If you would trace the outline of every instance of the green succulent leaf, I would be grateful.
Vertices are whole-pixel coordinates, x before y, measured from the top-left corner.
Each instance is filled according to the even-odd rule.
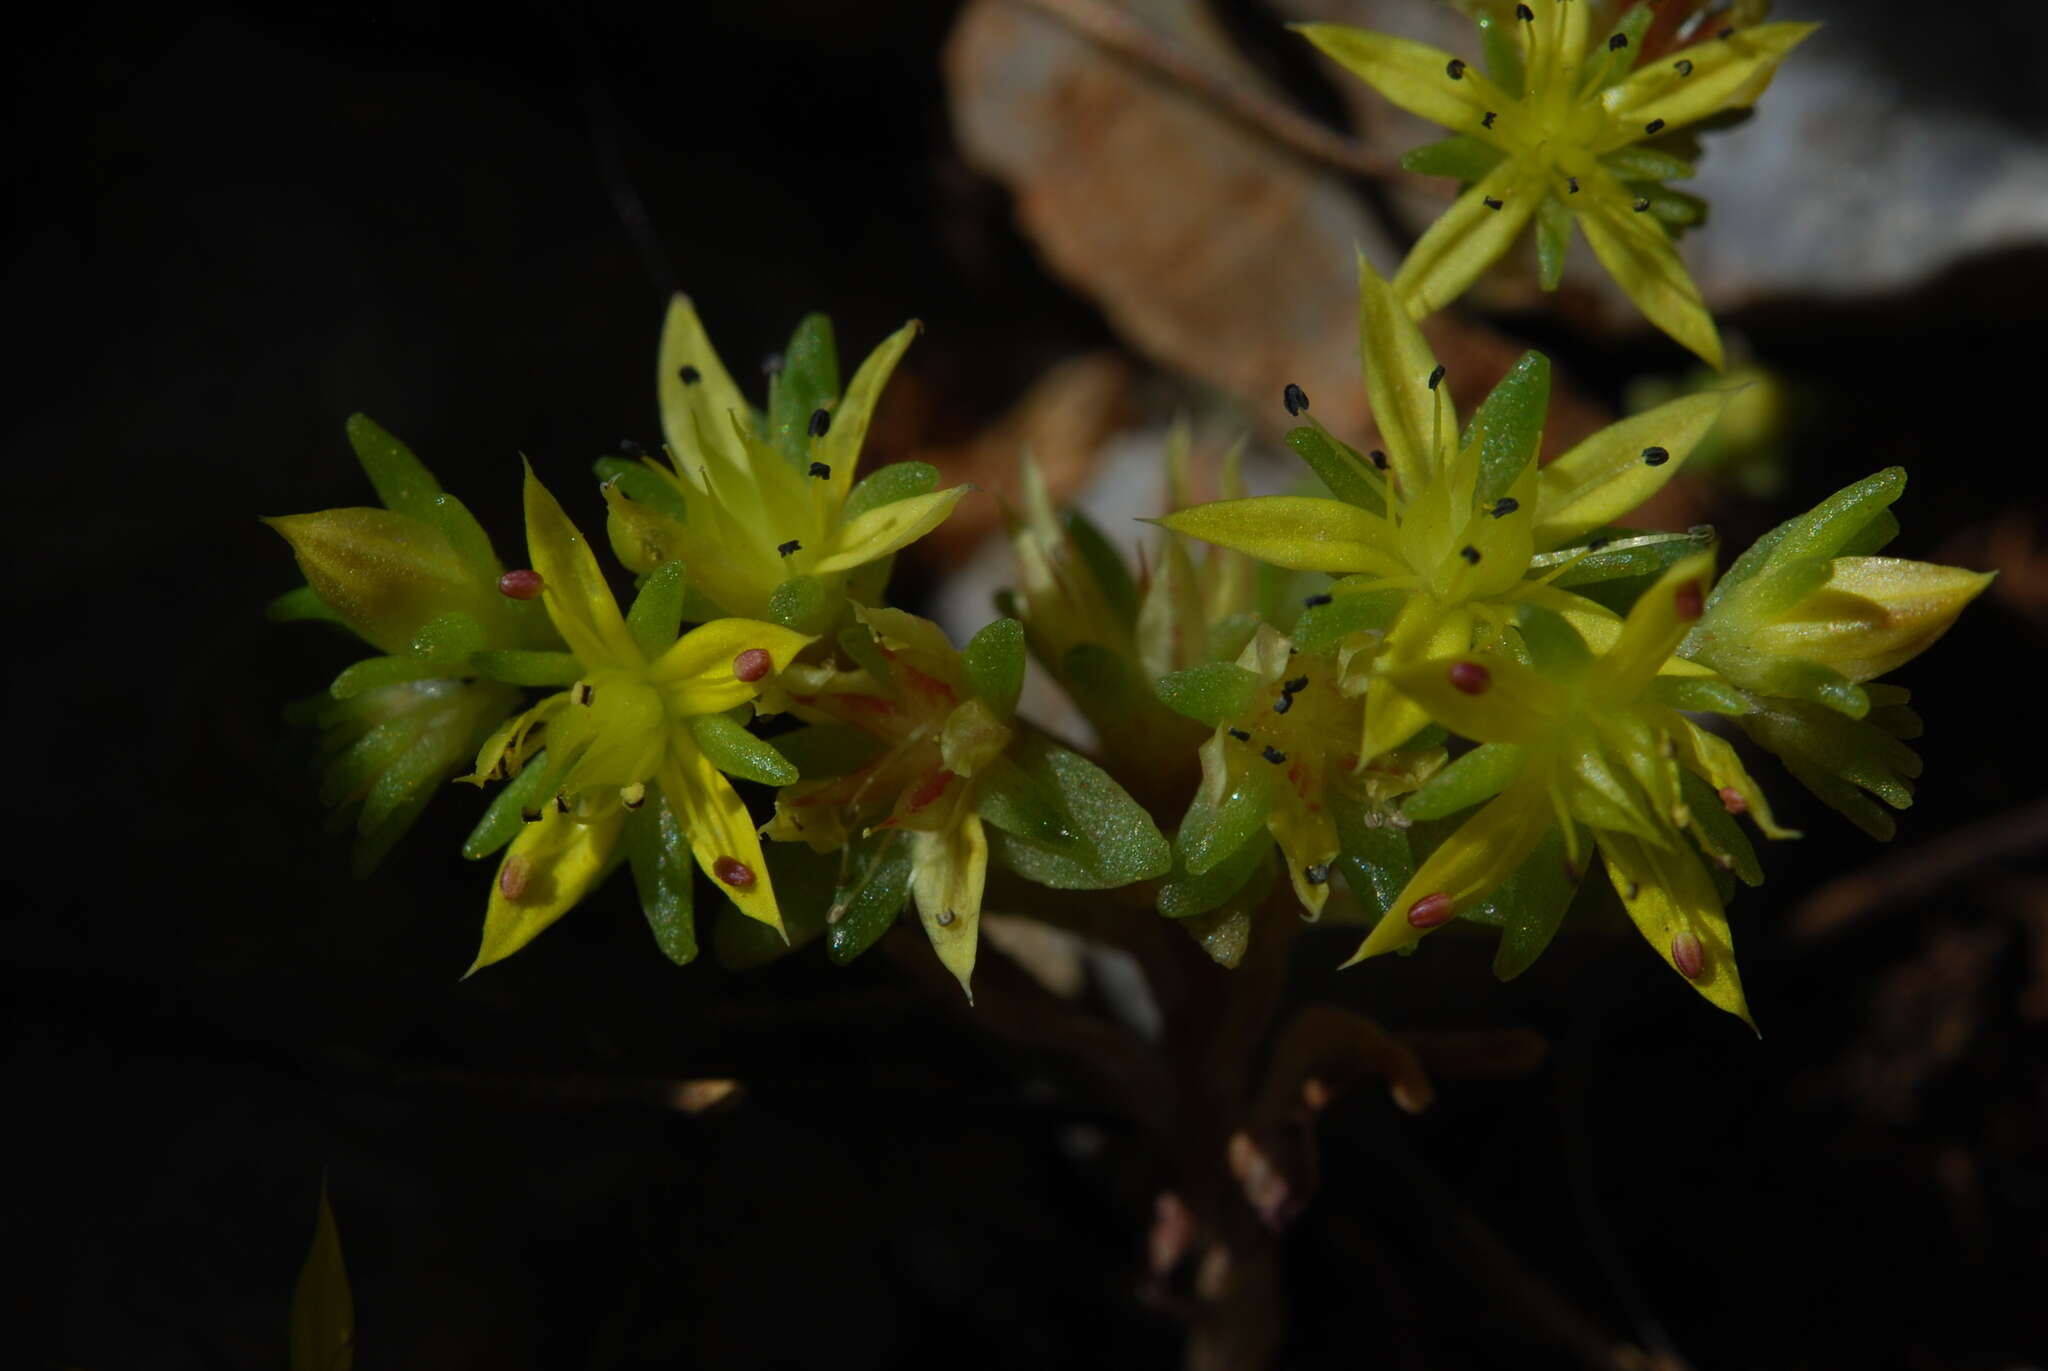
[[[910,847],[897,832],[885,832],[852,842],[846,849],[842,876],[832,895],[832,914],[828,916],[827,952],[834,964],[847,965],[868,949],[896,923],[911,893],[913,870]]]
[[[1168,674],[1155,682],[1155,691],[1162,702],[1178,713],[1212,727],[1219,727],[1249,709],[1264,685],[1262,678],[1251,670],[1231,663],[1212,663]]]
[[[697,744],[713,765],[730,775],[774,786],[790,785],[799,779],[799,772],[772,744],[756,736],[726,714],[689,715],[686,722]]]
[[[923,462],[905,461],[886,465],[876,469],[852,487],[842,511],[842,522],[849,523],[869,512],[901,501],[935,493],[941,478],[937,468]]]
[[[783,367],[769,381],[768,430],[771,443],[791,461],[803,466],[811,459],[812,436],[809,431],[813,414],[822,408],[829,413],[840,395],[839,364],[831,321],[821,314],[812,314],[801,320],[783,353]]]
[[[644,916],[659,948],[675,965],[688,965],[699,952],[694,920],[694,887],[696,865],[685,828],[658,788],[650,787],[643,808],[627,816],[622,838]]]
[[[985,807],[981,811],[992,830],[988,835],[991,853],[1021,876],[1043,885],[1065,889],[1110,889],[1163,875],[1172,865],[1172,850],[1147,813],[1104,772],[1074,752],[1029,733],[1013,744],[1009,756],[1020,774],[1057,815],[1062,836],[1050,841],[1003,828],[997,812]]]
[[[1007,719],[1014,714],[1023,684],[1026,662],[1025,628],[1019,619],[1005,617],[991,622],[973,636],[962,651],[963,665],[975,693],[989,703],[998,716]]]

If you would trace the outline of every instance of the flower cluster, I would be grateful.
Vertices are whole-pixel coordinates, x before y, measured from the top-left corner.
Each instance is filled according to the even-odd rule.
[[[397,440],[359,417],[348,432],[383,505],[275,519],[307,579],[274,612],[338,623],[384,653],[347,669],[305,714],[327,732],[326,799],[356,821],[367,866],[471,756],[466,782],[501,785],[463,851],[498,858],[474,970],[517,952],[626,863],[659,946],[678,963],[696,957],[699,889],[723,898],[719,941],[740,960],[818,935],[839,963],[861,955],[912,908],[939,959],[970,995],[985,907],[1045,907],[1045,890],[1124,892],[1112,902],[1180,921],[1217,961],[1234,965],[1262,908],[1362,929],[1353,962],[1412,948],[1437,929],[1497,928],[1496,973],[1512,978],[1536,961],[1573,907],[1608,902],[1705,1000],[1748,1021],[1725,904],[1735,885],[1763,879],[1749,833],[1789,838],[1730,738],[1741,734],[1860,826],[1886,838],[1920,768],[1907,692],[1879,680],[1941,636],[1989,577],[1881,555],[1905,475],[1882,471],[1772,531],[1719,575],[1712,530],[1664,533],[1621,526],[1701,445],[1734,392],[1682,394],[1544,459],[1551,363],[1531,351],[1465,416],[1415,320],[1461,290],[1531,222],[1551,285],[1571,222],[1654,320],[1715,363],[1720,344],[1666,234],[1692,213],[1660,181],[1690,172],[1674,140],[1711,114],[1749,104],[1811,26],[1782,24],[1655,40],[1644,5],[1596,30],[1586,0],[1535,0],[1479,14],[1490,76],[1419,44],[1319,25],[1308,36],[1391,98],[1458,131],[1413,160],[1472,184],[1389,281],[1360,258],[1360,354],[1379,445],[1361,448],[1322,428],[1298,386],[1283,395],[1314,489],[1252,498],[1226,458],[1214,501],[1197,503],[1185,432],[1168,445],[1169,504],[1135,567],[1083,516],[1061,516],[1028,459],[1008,529],[1018,574],[997,618],[957,648],[940,626],[884,603],[892,557],[944,521],[967,492],[913,461],[854,478],[872,413],[917,324],[892,334],[841,387],[832,328],[816,315],[799,326],[760,410],[740,392],[685,298],[670,307],[656,371],[666,450],[598,462],[609,545],[636,585],[625,610],[579,526],[529,468],[524,479],[527,566],[506,569],[470,515]],[[1092,759],[1018,714],[1032,657],[1096,734]]]

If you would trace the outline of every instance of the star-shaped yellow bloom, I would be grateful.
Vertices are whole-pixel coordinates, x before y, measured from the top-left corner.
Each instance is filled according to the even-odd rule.
[[[844,603],[848,575],[888,557],[943,523],[968,487],[934,490],[936,471],[919,463],[896,464],[856,487],[853,478],[876,401],[920,325],[912,321],[890,337],[858,369],[842,398],[831,398],[802,418],[803,432],[773,435],[748,404],[719,358],[687,297],[677,296],[671,304],[659,351],[658,389],[669,463],[643,459],[662,484],[661,504],[634,501],[617,480],[606,485],[614,548],[628,568],[643,574],[669,559],[684,562],[692,587],[728,613],[825,628]],[[836,373],[819,399],[836,396]]]
[[[1533,222],[1544,286],[1554,289],[1574,222],[1600,261],[1652,322],[1717,368],[1724,362],[1720,339],[1699,291],[1677,254],[1668,227],[1698,220],[1698,203],[1663,189],[1663,180],[1692,175],[1692,166],[1658,143],[1712,115],[1754,104],[1786,55],[1818,27],[1790,22],[1727,30],[1638,66],[1650,9],[1637,4],[1611,32],[1594,30],[1586,0],[1530,0],[1516,7],[1511,37],[1483,19],[1489,75],[1447,52],[1422,43],[1338,25],[1310,24],[1301,29],[1320,49],[1403,109],[1453,130],[1453,138],[1410,154],[1410,168],[1469,181],[1469,187],[1413,247],[1393,283],[1406,309],[1419,318],[1447,306]]]
[[[1485,897],[1527,860],[1553,826],[1562,825],[1569,862],[1580,867],[1587,829],[1627,910],[1653,948],[1710,1002],[1750,1022],[1719,893],[1704,860],[1758,881],[1753,852],[1727,816],[1746,812],[1766,835],[1782,836],[1760,791],[1725,741],[1691,721],[1673,702],[1697,709],[1701,697],[1680,694],[1661,672],[1702,611],[1711,580],[1712,554],[1700,553],[1676,564],[1640,598],[1607,646],[1597,654],[1570,624],[1538,608],[1523,616],[1519,632],[1530,664],[1503,653],[1450,653],[1396,669],[1390,678],[1452,732],[1495,747],[1502,790],[1426,859],[1352,961],[1407,947]]]
[[[793,781],[796,772],[730,716],[751,703],[812,639],[774,624],[738,618],[712,621],[677,638],[681,608],[680,577],[665,577],[674,593],[642,593],[631,616],[622,615],[584,538],[529,468],[524,493],[528,543],[542,603],[580,673],[567,689],[547,697],[499,730],[480,751],[474,781],[545,765],[528,823],[509,847],[492,889],[481,950],[471,971],[509,956],[569,910],[609,871],[627,811],[647,802],[649,785],[657,788],[685,829],[698,865],[743,913],[780,930],[781,918],[754,824],[725,776],[706,754],[753,758],[758,780]]]

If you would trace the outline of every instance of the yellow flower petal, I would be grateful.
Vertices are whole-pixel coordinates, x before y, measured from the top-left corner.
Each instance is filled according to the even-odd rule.
[[[851,569],[890,555],[927,534],[944,522],[970,487],[963,485],[889,503],[868,511],[841,525],[833,537],[830,551],[813,566],[813,573],[820,576]]]
[[[1705,599],[1712,585],[1713,552],[1707,549],[1673,564],[1649,589],[1645,590],[1632,607],[1614,644],[1600,657],[1593,673],[1597,687],[1625,700],[1633,700],[1662,669],[1702,614]]]
[[[1603,94],[1602,103],[1617,123],[1598,150],[1607,151],[1637,140],[1643,127],[1656,121],[1673,130],[1726,109],[1744,107],[1756,101],[1782,59],[1816,30],[1818,24],[1783,22],[1736,30],[1729,38],[1700,42],[1645,66]]]
[[[663,794],[682,822],[700,868],[743,914],[782,932],[783,924],[758,835],[746,808],[725,777],[689,743],[676,737],[657,775]]]
[[[1721,339],[1697,286],[1688,273],[1667,230],[1651,214],[1635,212],[1631,194],[1604,171],[1589,167],[1581,178],[1584,192],[1567,202],[1577,213],[1578,224],[1599,261],[1651,322],[1718,370],[1725,364]]]
[[[502,859],[491,891],[481,947],[467,975],[516,953],[580,901],[607,872],[623,824],[624,810],[616,806],[589,823],[546,804],[539,820],[524,826]]]
[[[1440,49],[1414,41],[1342,25],[1313,23],[1293,26],[1323,52],[1402,109],[1454,130],[1484,136],[1482,120],[1487,111],[1509,109],[1510,99],[1474,67]]]
[[[1761,832],[1773,839],[1799,838],[1800,832],[1781,827],[1775,820],[1764,792],[1742,764],[1736,751],[1730,743],[1681,715],[1682,727],[1673,730],[1672,736],[1679,760],[1721,793],[1725,805],[1727,792],[1731,791],[1742,801],[1742,807]]]
[[[1431,853],[1345,966],[1404,947],[1420,940],[1433,924],[1419,929],[1409,921],[1410,911],[1427,898],[1447,897],[1452,914],[1482,899],[1521,866],[1553,824],[1555,816],[1542,778],[1527,772],[1506,791],[1489,802]]]
[[[1963,608],[1989,585],[1993,574],[1904,559],[1881,557],[1836,557],[1830,563],[1828,581],[1777,620],[1753,628],[1742,648],[1759,656],[1780,655],[1821,663],[1857,684],[1885,674],[1918,655],[1947,631]]]
[[[956,821],[936,831],[907,833],[912,863],[912,888],[920,919],[935,951],[972,1002],[971,978],[976,960],[979,916],[984,892],[988,848],[983,823],[975,811],[962,807]]]
[[[758,696],[768,676],[782,671],[814,638],[765,621],[731,618],[704,623],[683,636],[647,669],[647,679],[660,688],[672,714],[708,714],[730,709]],[[736,675],[738,657],[751,650],[766,650],[771,660],[769,669],[750,682]]]
[[[1447,658],[1467,651],[1472,644],[1473,615],[1465,608],[1446,611],[1427,595],[1411,596],[1387,638],[1377,663],[1381,670],[1433,658]],[[1424,706],[1402,693],[1384,676],[1378,676],[1366,690],[1360,762],[1367,763],[1407,741],[1432,721]]]
[[[1430,383],[1438,365],[1424,337],[1391,284],[1378,275],[1360,252],[1356,258],[1360,282],[1360,340],[1365,386],[1392,471],[1411,495],[1424,490],[1451,455],[1457,441],[1458,425],[1446,391]]]
[[[288,542],[311,589],[361,637],[389,654],[406,654],[417,631],[433,618],[453,610],[463,610],[488,623],[495,616],[495,590],[480,585],[447,536],[435,527],[406,515],[376,508],[346,508],[264,520]]]
[[[831,426],[826,436],[815,443],[815,457],[832,468],[826,480],[836,508],[849,491],[876,403],[904,352],[922,330],[921,322],[912,319],[877,346],[861,364],[831,416]]]
[[[1566,699],[1559,686],[1538,673],[1503,656],[1465,653],[1388,669],[1383,679],[1420,705],[1431,719],[1454,733],[1481,742],[1536,744],[1551,741],[1566,713]]]
[[[1411,317],[1424,318],[1456,300],[1487,267],[1503,255],[1530,220],[1547,191],[1542,177],[1532,174],[1524,163],[1512,158],[1495,167],[1486,177],[1465,191],[1453,205],[1432,224],[1407,255],[1391,284]]]
[[[1736,391],[1712,390],[1677,399],[1604,428],[1542,468],[1538,478],[1539,499],[1535,542],[1538,549],[1554,549],[1625,516],[1656,492],[1677,471],[1717,419]],[[1653,465],[1650,459],[1660,452],[1665,456]]]
[[[589,545],[528,465],[524,477],[524,505],[528,546],[534,569],[543,579],[542,598],[546,611],[572,653],[587,667],[639,665],[641,657]]]
[[[1654,950],[1712,1004],[1740,1018],[1754,1030],[1734,958],[1730,931],[1713,881],[1689,845],[1660,850],[1618,833],[1602,832],[1597,837],[1610,878],[1627,911]],[[1693,940],[1689,949],[1680,942],[1687,937]]]
[[[658,352],[657,393],[666,440],[679,475],[695,490],[706,488],[700,463],[718,465],[743,478],[748,463],[733,426],[735,416],[743,420],[751,410],[717,355],[689,298],[678,293],[670,302]],[[686,366],[694,379],[684,380]]]
[[[1386,519],[1342,501],[1310,497],[1268,496],[1211,502],[1167,515],[1154,521],[1171,530],[1249,554],[1274,565],[1295,570],[1400,575],[1408,569],[1398,555],[1395,529]]]

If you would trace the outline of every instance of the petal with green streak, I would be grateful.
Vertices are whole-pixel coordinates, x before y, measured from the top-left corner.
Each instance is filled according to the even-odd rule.
[[[1860,683],[1889,672],[1920,654],[1947,631],[1965,606],[1988,586],[1994,574],[1904,559],[1875,557],[1838,557],[1831,560],[1828,581],[1782,617],[1752,629],[1743,643],[1744,651],[1793,657],[1825,664],[1850,681]]]
[[[1546,192],[1543,179],[1518,160],[1510,159],[1465,191],[1430,227],[1405,258],[1391,284],[1412,318],[1428,317],[1457,299],[1488,266],[1503,256],[1536,211]]]
[[[852,485],[852,479],[877,401],[905,350],[921,331],[923,325],[912,319],[883,341],[862,363],[847,386],[846,394],[833,414],[829,432],[814,445],[815,457],[832,467],[828,483],[834,496],[842,501]]]
[[[755,826],[745,806],[724,776],[686,740],[680,736],[671,740],[670,754],[656,773],[660,788],[681,821],[698,864],[712,882],[745,916],[779,930],[784,926]],[[730,858],[752,875],[752,884],[736,885],[720,876],[720,866]]]
[[[495,589],[480,586],[442,532],[409,516],[375,508],[352,508],[268,519],[266,523],[287,540],[310,587],[354,632],[385,652],[404,655],[419,627],[446,612],[460,610],[486,621],[493,616]]]
[[[576,904],[597,884],[608,868],[619,835],[624,811],[616,808],[588,824],[547,805],[540,820],[526,826],[512,842],[492,886],[480,951],[467,976],[520,950]],[[507,877],[507,868],[518,862],[524,872],[522,889],[518,879]],[[508,883],[521,891],[516,902],[505,894]]]
[[[658,351],[657,394],[667,445],[684,480],[701,489],[700,462],[717,462],[737,474],[745,471],[746,457],[732,427],[733,415],[745,421],[751,413],[746,401],[716,353],[689,298],[678,293],[670,302]],[[693,367],[696,380],[687,383],[681,378],[683,366]]]
[[[1502,744],[1482,744],[1448,764],[1401,804],[1401,812],[1412,820],[1424,821],[1447,818],[1491,798],[1506,789],[1522,773],[1524,753],[1520,747]]]
[[[694,921],[695,866],[681,822],[663,794],[656,791],[639,811],[629,814],[624,822],[624,841],[641,906],[657,945],[671,961],[680,966],[694,961],[699,951]]]
[[[1452,732],[1477,741],[1529,745],[1550,741],[1566,712],[1563,691],[1544,676],[1505,657],[1464,653],[1391,669],[1384,676],[1399,692],[1418,703],[1432,720]],[[1486,673],[1484,688],[1474,695],[1452,685],[1453,669],[1476,667]]]
[[[1389,101],[1418,116],[1457,131],[1477,130],[1487,110],[1508,109],[1511,100],[1475,68],[1459,62],[1461,76],[1454,78],[1449,74],[1454,60],[1451,53],[1414,41],[1342,25],[1315,23],[1294,26],[1328,56],[1367,83]]]
[[[911,884],[920,919],[935,952],[972,1002],[971,978],[977,953],[978,927],[987,866],[988,845],[981,819],[972,810],[963,810],[956,822],[934,832],[913,832],[906,835],[912,863]]]
[[[878,507],[838,527],[833,536],[829,551],[812,569],[819,576],[856,567],[896,552],[927,534],[944,522],[969,488],[964,485],[920,496],[915,496]]]
[[[1595,529],[1614,522],[1647,500],[1676,472],[1719,417],[1734,392],[1713,390],[1677,399],[1604,428],[1543,467],[1540,472],[1536,546],[1540,549],[1556,549]],[[1652,448],[1662,448],[1669,459],[1653,467],[1646,462],[1644,454]]]
[[[1356,258],[1360,282],[1359,320],[1361,353],[1366,391],[1391,467],[1411,495],[1425,488],[1456,447],[1457,427],[1447,394],[1428,384],[1438,364],[1420,330],[1390,283],[1378,275],[1360,252]]]
[[[1294,570],[1336,572],[1370,572],[1397,576],[1408,569],[1398,556],[1395,529],[1387,520],[1343,501],[1311,497],[1264,496],[1207,503],[1167,515],[1155,521],[1166,528],[1250,555],[1271,564]]]
[[[1654,848],[1621,834],[1602,832],[1597,838],[1614,888],[1645,939],[1674,970],[1673,942],[1682,932],[1697,938],[1703,952],[1702,977],[1689,983],[1709,1002],[1741,1019],[1754,1030],[1735,962],[1730,931],[1711,878],[1690,846],[1668,849]]]
[[[659,566],[644,579],[627,614],[627,626],[644,658],[649,661],[657,660],[678,638],[683,615],[683,606],[687,585],[684,567],[680,561],[670,561]]]
[[[771,673],[780,673],[813,638],[765,621],[731,618],[704,623],[683,636],[647,669],[647,678],[659,687],[673,712],[687,715],[723,712],[758,696],[762,682],[742,682],[734,673],[735,659],[747,650],[766,650],[771,656]]]
[[[732,776],[774,786],[793,785],[799,778],[798,770],[771,743],[754,735],[725,713],[689,715],[685,722],[699,748],[714,766]]]
[[[1539,778],[1526,777],[1490,803],[1444,840],[1417,870],[1386,915],[1375,927],[1345,966],[1419,942],[1426,931],[1408,923],[1408,913],[1419,900],[1438,893],[1449,897],[1454,909],[1468,906],[1489,894],[1523,864],[1555,822],[1551,803]]]
[[[642,660],[590,547],[552,495],[528,467],[525,471],[524,500],[529,555],[543,582],[542,599],[549,617],[569,648],[587,667],[636,664]]]
[[[1584,194],[1572,198],[1580,229],[1602,265],[1652,323],[1719,371],[1724,365],[1724,353],[1718,331],[1667,230],[1653,216],[1633,210],[1634,197],[1605,171],[1590,171],[1582,178]]]
[[[1752,104],[1784,57],[1819,28],[1818,24],[1785,22],[1738,30],[1728,38],[1697,43],[1642,68],[1602,94],[1602,104],[1616,123],[1600,144],[1602,152],[1634,141],[1647,124],[1661,120],[1670,131],[1728,109]]]
[[[1713,552],[1704,550],[1673,565],[1637,601],[1625,619],[1619,637],[1603,655],[1595,669],[1597,683],[1627,699],[1642,691],[1668,662],[1697,619],[1712,582]]]

